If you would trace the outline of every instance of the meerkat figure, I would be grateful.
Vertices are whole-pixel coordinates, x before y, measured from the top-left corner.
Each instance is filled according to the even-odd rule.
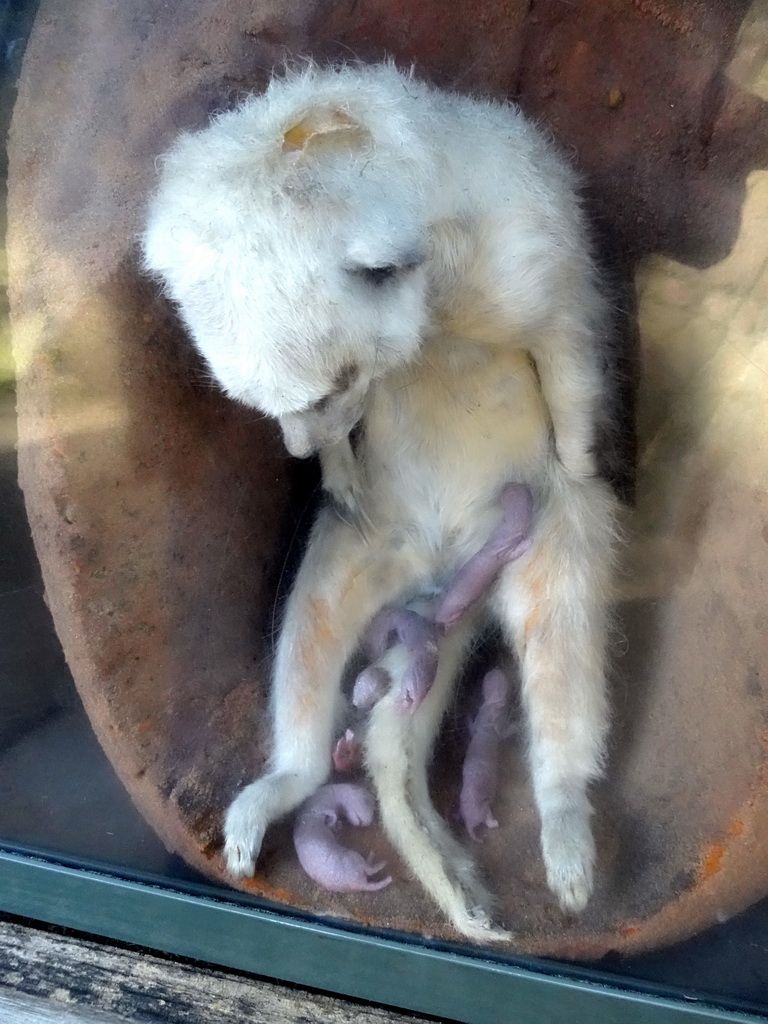
[[[490,901],[466,849],[452,836],[430,801],[426,771],[433,744],[469,642],[487,617],[497,620],[520,665],[532,788],[541,823],[541,844],[549,887],[566,911],[580,911],[592,892],[595,855],[588,786],[601,773],[607,718],[605,679],[606,620],[616,512],[611,489],[596,475],[594,440],[606,404],[600,347],[605,314],[570,170],[547,138],[514,107],[439,91],[388,64],[324,69],[307,63],[197,133],[181,136],[165,157],[143,240],[146,266],[162,278],[199,349],[229,396],[278,419],[289,452],[301,458],[320,451],[334,501],[320,512],[287,605],[275,659],[272,695],[273,747],[269,772],[239,792],[225,814],[225,859],[233,878],[252,874],[267,826],[303,803],[329,776],[343,669],[378,610],[441,593],[499,529],[505,515],[498,498],[509,484],[524,484],[534,498],[529,550],[499,567],[487,594],[441,635],[435,679],[421,702],[406,710],[396,684],[372,706],[364,738],[364,758],[378,797],[383,825],[405,862],[461,933],[479,940],[505,937],[491,922]],[[354,455],[347,438],[358,424]]]

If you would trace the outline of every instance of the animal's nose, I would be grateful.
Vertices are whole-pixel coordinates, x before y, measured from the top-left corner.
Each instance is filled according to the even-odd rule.
[[[287,451],[293,456],[300,459],[308,458],[314,454],[316,449],[307,441],[303,442],[297,442],[284,437]]]
[[[298,458],[307,458],[313,454],[316,449],[309,432],[299,420],[286,419],[281,419],[281,425],[285,446],[290,454]]]

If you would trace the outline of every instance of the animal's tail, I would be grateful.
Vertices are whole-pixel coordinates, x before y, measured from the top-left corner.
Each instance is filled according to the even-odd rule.
[[[435,735],[451,692],[456,667],[464,648],[463,639],[452,634],[442,641],[437,676],[431,690],[421,705],[411,714],[397,705],[398,680],[393,680],[392,688],[372,709],[365,742],[366,764],[377,793],[382,821],[387,834],[408,868],[447,915],[459,932],[477,941],[503,941],[510,937],[508,933],[492,926],[490,912],[491,898],[479,880],[471,857],[453,837],[434,808],[429,795],[426,768]]]

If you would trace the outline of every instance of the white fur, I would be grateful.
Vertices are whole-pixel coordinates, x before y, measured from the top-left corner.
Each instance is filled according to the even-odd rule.
[[[201,133],[181,137],[166,157],[144,240],[147,267],[162,275],[198,347],[228,394],[279,419],[289,450],[300,456],[321,449],[328,488],[359,514],[353,527],[328,509],[320,515],[286,610],[274,671],[272,771],[241,792],[227,811],[225,855],[234,876],[252,873],[266,827],[302,802],[327,777],[342,673],[370,618],[385,604],[436,592],[485,541],[500,518],[499,492],[512,479],[530,484],[539,508],[532,550],[505,570],[487,603],[520,658],[530,738],[530,764],[549,885],[567,910],[581,910],[591,893],[594,858],[587,785],[600,772],[607,715],[604,680],[606,608],[613,540],[614,500],[595,475],[592,448],[603,388],[597,348],[603,313],[570,172],[548,141],[515,108],[439,92],[388,65],[321,70],[312,66],[279,80]],[[502,937],[489,927],[488,898],[466,853],[447,831],[429,800],[425,768],[465,647],[478,623],[475,618],[442,641],[437,682],[412,717],[394,707],[393,691],[373,708],[365,751],[387,831],[403,857],[459,930],[473,937]],[[354,460],[346,436],[362,416],[363,432]],[[396,267],[390,280],[372,284],[364,269]]]

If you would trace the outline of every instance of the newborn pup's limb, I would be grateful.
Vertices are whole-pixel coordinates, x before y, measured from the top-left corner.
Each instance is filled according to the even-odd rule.
[[[433,601],[421,599],[410,602],[406,608],[384,608],[375,617],[367,630],[365,648],[370,657],[377,660],[359,676],[353,692],[353,703],[359,707],[372,705],[377,699],[375,695],[396,680],[397,687],[397,701],[402,708],[412,710],[421,703],[432,684],[437,669],[438,653],[437,633],[434,622],[421,613],[432,608]]]
[[[349,773],[361,763],[362,747],[353,730],[347,729],[344,735],[338,739],[333,751],[332,758],[334,768],[341,773]]]
[[[477,600],[485,596],[499,574],[504,565],[518,558],[528,550],[531,544],[530,534],[533,522],[533,496],[526,484],[510,483],[503,488],[500,499],[503,511],[503,518],[483,547],[460,568],[440,601],[435,617],[436,624],[444,628],[451,628]]]
[[[485,676],[482,688],[482,703],[470,727],[470,740],[463,765],[459,812],[470,836],[476,841],[480,841],[479,830],[483,825],[489,828],[498,828],[498,821],[493,817],[491,806],[497,793],[500,749],[502,740],[510,732],[507,718],[509,683],[507,676],[500,669],[493,669]]]
[[[384,862],[377,862],[341,845],[334,832],[342,820],[356,826],[369,826],[373,820],[374,804],[372,796],[362,787],[350,784],[337,784],[322,787],[304,805],[297,816],[294,831],[294,843],[301,866],[310,878],[330,891],[343,892],[380,890],[391,883],[390,876],[376,881],[370,880],[385,868]]]

